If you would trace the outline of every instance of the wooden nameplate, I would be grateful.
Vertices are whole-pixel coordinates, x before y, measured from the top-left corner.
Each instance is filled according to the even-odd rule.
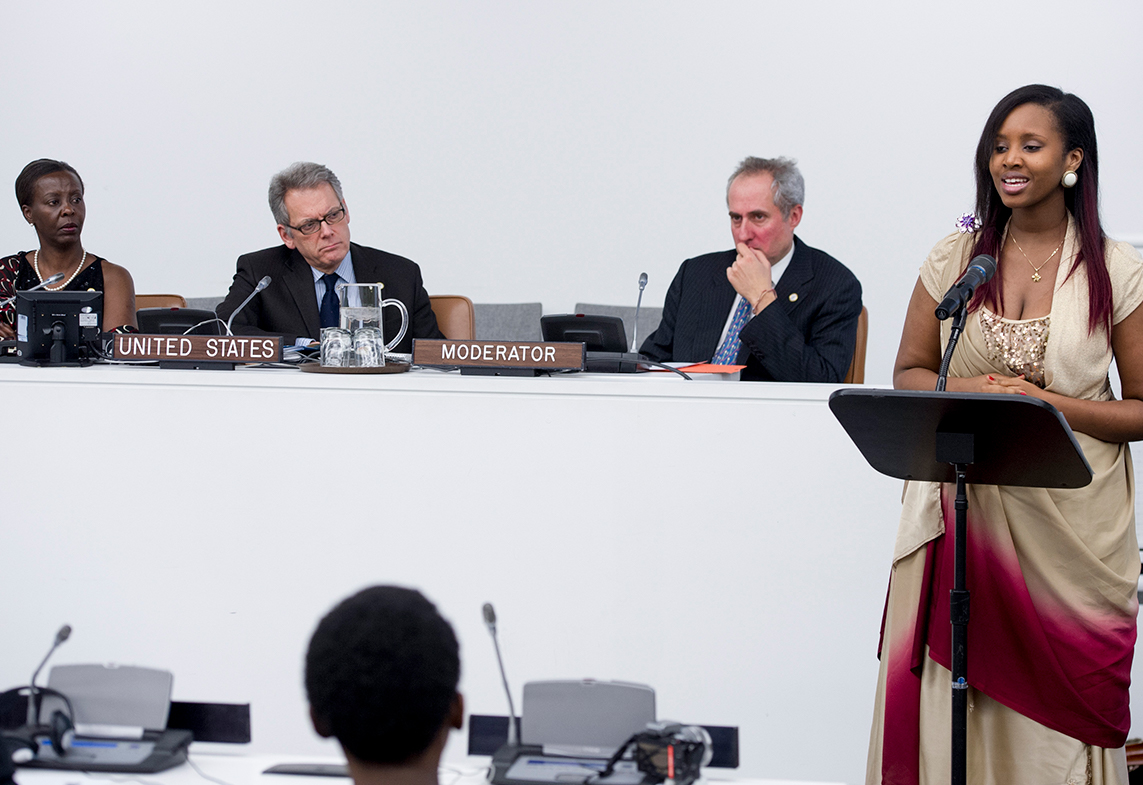
[[[413,365],[458,368],[472,373],[533,375],[541,371],[583,370],[586,351],[583,343],[416,339],[413,343]]]
[[[135,334],[117,334],[113,342],[113,358],[117,360],[140,360],[159,361],[162,367],[183,368],[222,368],[231,367],[235,364],[273,362],[281,361],[281,339],[277,336],[226,336]]]

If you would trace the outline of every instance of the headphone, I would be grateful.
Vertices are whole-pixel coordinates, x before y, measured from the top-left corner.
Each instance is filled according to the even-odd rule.
[[[713,754],[712,743],[708,732],[701,726],[683,724],[671,721],[648,722],[645,729],[633,735],[617,749],[598,779],[609,776],[620,759],[630,750],[639,771],[644,772],[646,782],[659,783],[672,778],[677,785],[692,785],[701,775],[701,767],[709,764]]]
[[[57,756],[64,757],[73,745],[75,734],[75,728],[72,719],[60,710],[54,710],[51,715],[49,722],[49,736],[51,747]]]
[[[74,719],[74,710],[67,696],[55,690],[44,687],[38,687],[35,695],[29,694],[27,700],[35,700],[37,696],[48,695],[62,700],[67,709],[67,713],[59,709],[53,711],[46,725],[26,726],[1,733],[11,761],[16,764],[26,763],[38,757],[40,740],[46,733],[52,749],[56,756],[65,757],[72,746],[75,736]],[[0,693],[0,707],[6,702],[14,702],[20,697],[19,693],[30,688],[20,687]]]

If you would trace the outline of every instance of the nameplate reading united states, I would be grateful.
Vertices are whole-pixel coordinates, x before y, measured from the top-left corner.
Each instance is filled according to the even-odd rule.
[[[425,366],[441,366],[467,368],[509,368],[551,370],[583,370],[585,353],[583,343],[553,342],[536,342],[416,339],[413,348],[413,364]]]
[[[113,357],[122,360],[201,361],[247,363],[275,362],[281,360],[281,339],[277,336],[214,336],[192,335],[125,334],[115,335]]]

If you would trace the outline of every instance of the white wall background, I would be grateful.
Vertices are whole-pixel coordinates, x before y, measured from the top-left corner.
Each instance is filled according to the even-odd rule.
[[[460,292],[483,302],[542,300],[548,312],[570,310],[575,302],[633,303],[639,271],[651,276],[645,302],[659,305],[679,262],[689,256],[731,246],[724,202],[725,178],[743,156],[785,154],[798,158],[808,183],[803,238],[846,262],[863,282],[872,319],[866,381],[887,384],[905,307],[919,261],[973,199],[970,159],[988,110],[1010,89],[1035,80],[1063,86],[1092,105],[1100,133],[1105,225],[1114,237],[1143,238],[1143,160],[1138,143],[1143,117],[1143,57],[1134,32],[1143,28],[1143,5],[1136,2],[952,2],[512,2],[221,2],[4,2],[8,46],[0,89],[5,109],[0,181],[12,183],[25,162],[45,155],[75,164],[89,188],[85,246],[130,268],[139,291],[176,291],[193,297],[226,292],[237,254],[278,242],[264,197],[270,175],[296,159],[323,161],[340,174],[351,209],[354,239],[409,256],[422,265],[430,292]],[[34,248],[35,239],[10,196],[0,215],[0,250]]]
[[[542,301],[549,312],[569,311],[575,302],[632,303],[641,270],[651,276],[645,303],[658,306],[682,258],[731,246],[724,202],[725,178],[744,155],[797,157],[807,180],[806,217],[798,234],[846,262],[863,282],[871,319],[867,382],[888,384],[906,304],[922,257],[973,201],[972,156],[982,124],[995,101],[1017,86],[1038,80],[1075,92],[1092,106],[1099,128],[1105,227],[1113,237],[1143,239],[1143,151],[1143,55],[1137,41],[1143,10],[1137,0],[1114,2],[878,2],[543,2],[423,0],[419,2],[101,2],[0,0],[6,43],[0,99],[7,118],[0,135],[0,182],[12,183],[25,162],[43,156],[75,164],[89,188],[85,247],[129,267],[139,292],[174,291],[193,297],[225,293],[237,255],[278,242],[264,197],[270,175],[296,159],[317,160],[335,169],[345,185],[355,240],[409,256],[421,263],[430,292],[467,294],[478,302]],[[35,238],[12,198],[0,198],[0,253],[35,247]]]

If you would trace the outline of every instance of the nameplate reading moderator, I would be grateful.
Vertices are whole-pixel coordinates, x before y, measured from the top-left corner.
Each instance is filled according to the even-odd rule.
[[[564,342],[533,342],[415,339],[413,349],[413,365],[483,368],[508,368],[550,370],[582,370],[584,366],[584,344]]]
[[[202,361],[249,363],[276,362],[281,359],[281,339],[276,336],[218,336],[139,334],[123,334],[115,336],[113,356],[117,360]]]

